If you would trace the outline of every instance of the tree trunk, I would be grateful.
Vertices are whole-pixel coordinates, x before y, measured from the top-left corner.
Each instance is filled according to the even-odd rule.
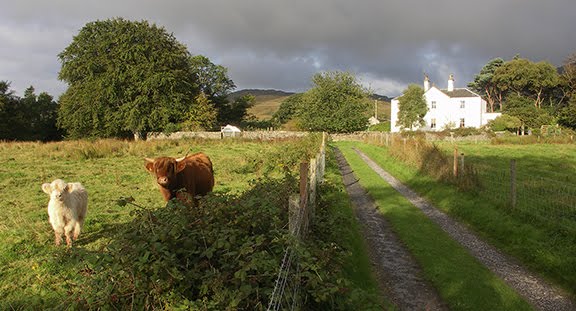
[[[488,102],[490,106],[490,112],[494,113],[494,100],[491,95],[488,87],[486,87],[485,90]]]

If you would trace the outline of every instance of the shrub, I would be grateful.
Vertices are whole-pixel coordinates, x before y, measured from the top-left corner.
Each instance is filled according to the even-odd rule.
[[[212,194],[203,199],[197,208],[174,199],[163,208],[152,209],[139,207],[132,212],[134,218],[108,246],[98,262],[94,263],[93,272],[86,284],[78,293],[79,307],[102,308],[109,306],[131,306],[137,309],[162,309],[168,306],[174,308],[180,306],[195,309],[235,309],[250,309],[255,306],[261,306],[272,290],[284,248],[290,243],[290,237],[284,227],[289,193],[293,192],[295,183],[293,179],[287,178],[280,180],[257,180],[252,189],[239,196],[223,194]]]
[[[375,131],[386,132],[390,132],[390,121],[384,121],[378,124],[374,125],[373,125],[368,128],[368,131]]]

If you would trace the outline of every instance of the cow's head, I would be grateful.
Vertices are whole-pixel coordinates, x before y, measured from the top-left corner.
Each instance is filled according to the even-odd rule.
[[[52,200],[60,201],[64,201],[64,200],[66,196],[69,192],[71,190],[67,183],[60,179],[56,179],[51,183],[45,183],[42,185],[42,189],[45,193],[49,195]]]
[[[157,183],[161,186],[169,189],[172,188],[176,178],[176,175],[184,169],[186,165],[184,158],[177,159],[170,157],[160,157],[154,159],[146,158],[145,161],[146,161],[145,166],[148,171],[154,173],[157,179]]]

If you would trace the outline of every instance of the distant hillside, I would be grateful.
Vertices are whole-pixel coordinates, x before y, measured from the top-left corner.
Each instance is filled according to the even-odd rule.
[[[283,101],[290,96],[297,93],[270,89],[244,89],[232,93],[227,97],[232,101],[239,97],[249,94],[253,95],[255,98],[255,105],[249,109],[247,113],[254,115],[258,119],[263,120],[270,119],[274,113],[278,110],[282,102]],[[370,96],[372,100],[377,100],[378,106],[377,110],[379,119],[389,119],[390,109],[390,102],[391,98],[382,95],[374,94]]]
[[[391,98],[387,96],[376,94],[372,94],[370,97],[379,101],[390,102],[392,98]]]
[[[259,89],[244,89],[232,93],[227,97],[232,101],[239,97],[250,94],[255,97],[255,102],[254,106],[249,109],[247,113],[254,115],[257,119],[263,120],[270,119],[275,112],[279,109],[281,103],[287,98],[295,93],[291,92],[287,92],[278,90],[268,89],[263,90]]]
[[[287,92],[279,90],[269,89],[244,89],[233,92],[228,97],[228,98],[233,101],[237,98],[245,95],[250,94],[256,97],[257,98],[265,96],[272,97],[286,97],[294,94],[296,93],[291,92]]]

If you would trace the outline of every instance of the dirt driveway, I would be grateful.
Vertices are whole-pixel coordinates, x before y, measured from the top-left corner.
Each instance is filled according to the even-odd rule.
[[[372,261],[380,283],[389,296],[398,306],[402,310],[442,310],[446,308],[433,288],[422,279],[420,270],[414,260],[392,231],[384,218],[377,212],[375,204],[358,183],[343,155],[337,150],[337,158],[347,190],[353,203],[357,217],[363,226],[366,239],[371,249]],[[516,291],[538,310],[563,311],[576,310],[576,305],[563,291],[552,286],[520,265],[514,260],[480,239],[472,232],[436,208],[385,171],[361,151],[353,149],[382,179],[388,183],[446,232],[452,238],[463,246],[484,265]]]

